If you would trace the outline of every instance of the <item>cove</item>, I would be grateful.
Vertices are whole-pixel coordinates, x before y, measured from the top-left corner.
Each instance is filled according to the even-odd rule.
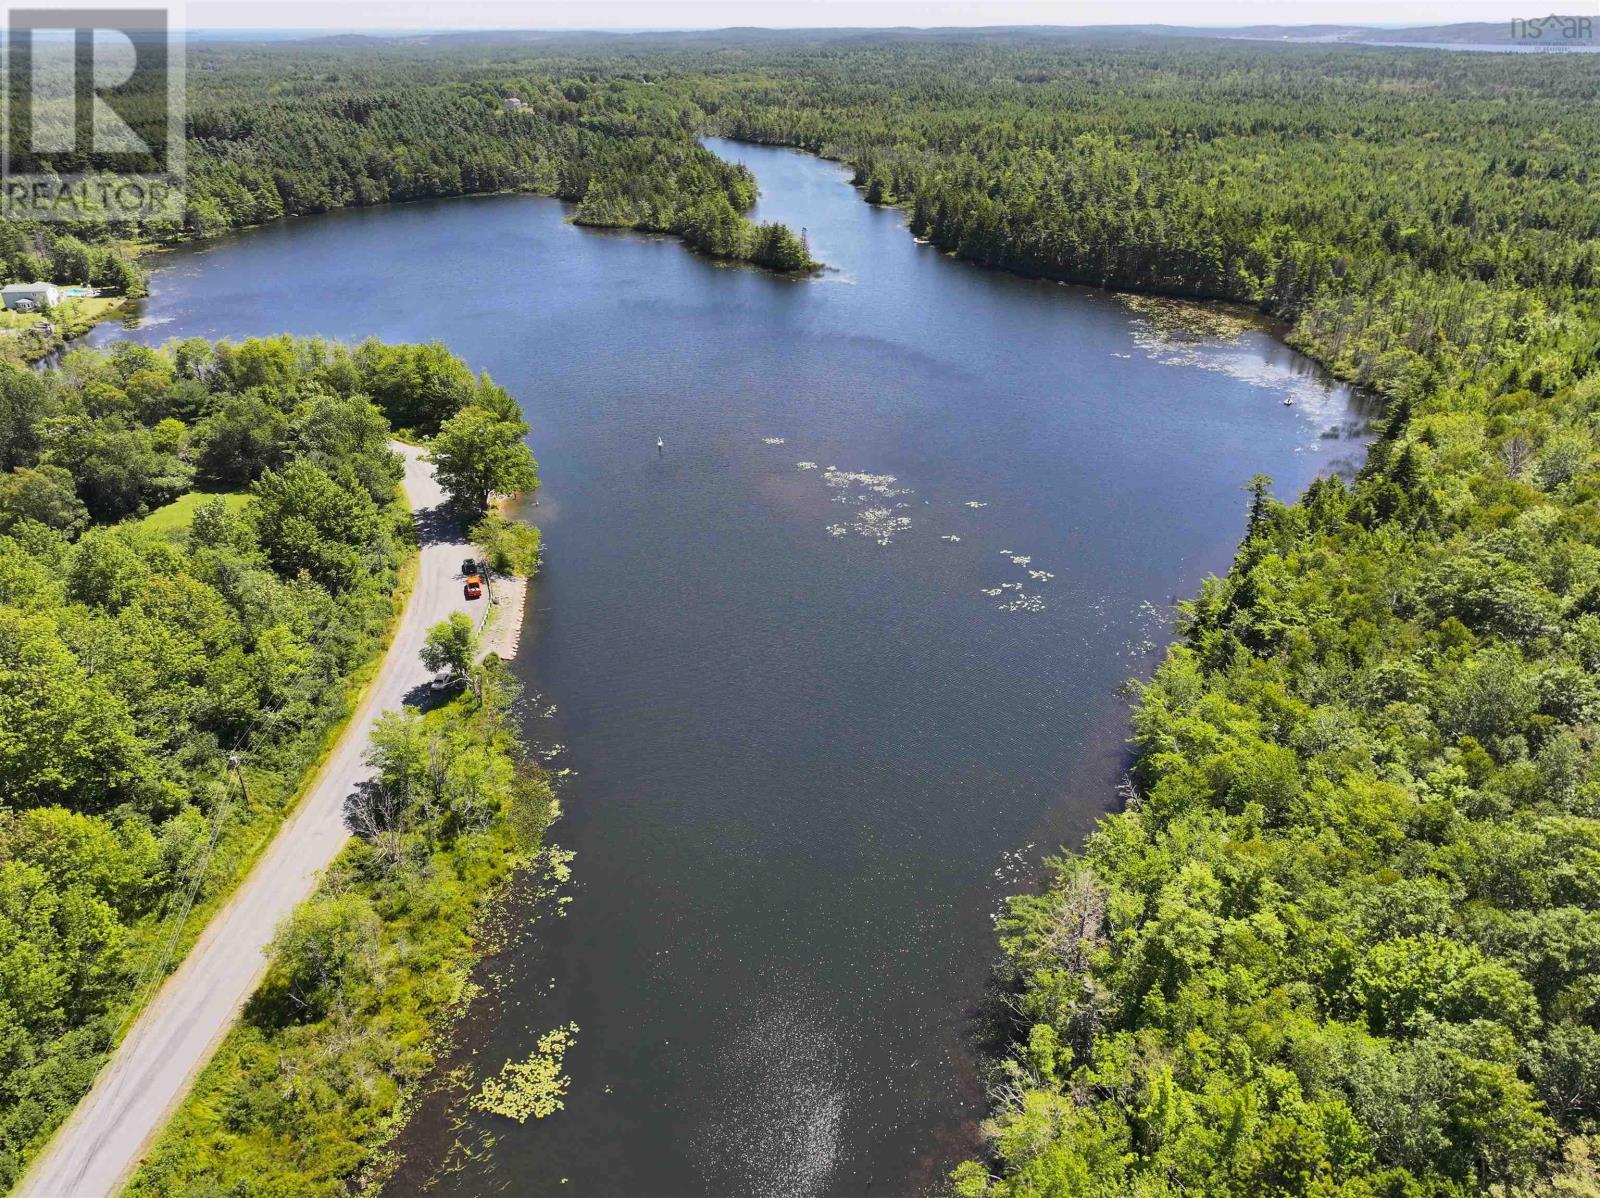
[[[1229,562],[1243,528],[1248,477],[1268,473],[1281,497],[1359,459],[1361,402],[1258,327],[1195,317],[1197,310],[983,271],[913,242],[898,213],[864,205],[839,166],[793,152],[711,141],[714,151],[750,165],[764,192],[755,216],[803,227],[828,273],[789,280],[695,257],[674,241],[575,228],[556,201],[500,195],[350,212],[259,229],[163,256],[131,328],[101,327],[91,340],[296,333],[444,342],[524,402],[545,484],[528,514],[544,528],[547,562],[530,601],[518,662],[531,738],[573,773],[553,839],[576,854],[564,917],[547,901],[516,908],[490,993],[461,1028],[458,1062],[479,1079],[528,1054],[542,1031],[576,1022],[565,1111],[521,1126],[428,1100],[398,1144],[405,1161],[387,1192],[450,1195],[809,1196],[914,1194],[971,1145],[983,1098],[975,1080],[971,1016],[995,953],[991,921],[1004,896],[1028,885],[1045,853],[1078,842],[1114,800],[1127,724],[1118,684],[1149,669],[1167,629],[1159,613]]]

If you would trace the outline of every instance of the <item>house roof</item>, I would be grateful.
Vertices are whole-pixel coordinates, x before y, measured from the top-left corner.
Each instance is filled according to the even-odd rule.
[[[56,284],[45,282],[35,282],[33,283],[15,283],[7,284],[0,288],[0,294],[31,293],[54,289]]]

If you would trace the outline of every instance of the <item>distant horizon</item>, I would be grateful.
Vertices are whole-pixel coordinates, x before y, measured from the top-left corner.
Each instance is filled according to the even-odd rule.
[[[1099,26],[1170,26],[1220,29],[1263,25],[1286,26],[1349,25],[1382,28],[1509,22],[1548,15],[1544,8],[1508,13],[1500,0],[1462,0],[1453,4],[1431,0],[1305,0],[1288,12],[1279,0],[1217,0],[1200,14],[1178,0],[1079,0],[1068,5],[1041,0],[999,0],[983,5],[970,0],[779,0],[757,5],[719,0],[682,0],[669,4],[638,0],[592,0],[580,9],[512,0],[485,0],[459,8],[463,22],[440,22],[441,5],[420,0],[279,0],[269,5],[256,0],[187,0],[187,27],[197,32],[403,35],[423,33],[526,32],[621,34],[707,32],[736,28],[781,30],[830,29],[1088,28]],[[1600,16],[1600,3],[1566,6],[1566,15]],[[582,11],[583,21],[571,21],[573,11]]]
[[[1378,30],[1398,30],[1447,26],[1510,24],[1516,17],[1463,20],[1432,20],[1380,21],[1331,18],[1311,21],[1099,21],[1075,23],[998,23],[970,24],[765,25],[761,24],[612,26],[576,25],[391,26],[387,27],[340,26],[266,26],[188,25],[191,33],[209,32],[381,36],[504,32],[527,33],[588,33],[624,35],[662,33],[714,33],[726,31],[819,32],[843,31],[856,32],[920,32],[1010,30],[1181,29],[1219,30],[1259,28],[1309,29],[1337,26]],[[1583,16],[1569,13],[1552,15]]]

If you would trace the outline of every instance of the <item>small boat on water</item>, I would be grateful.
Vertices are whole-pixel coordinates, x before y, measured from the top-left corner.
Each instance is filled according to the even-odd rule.
[[[664,452],[664,441],[662,437],[658,435],[656,445],[658,452]]]
[[[1295,400],[1291,397],[1285,397],[1282,401],[1283,406],[1294,406]]]

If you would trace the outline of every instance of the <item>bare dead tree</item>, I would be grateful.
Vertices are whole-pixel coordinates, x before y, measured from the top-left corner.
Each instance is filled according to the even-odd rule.
[[[1514,434],[1502,443],[1499,448],[1499,453],[1508,477],[1514,480],[1521,479],[1533,459],[1533,448],[1529,439],[1520,432]]]
[[[1050,892],[1052,908],[1047,929],[1039,945],[1030,955],[1035,958],[1049,956],[1073,976],[1081,977],[1088,971],[1090,955],[1101,942],[1106,895],[1087,868],[1079,868],[1070,873],[1059,887]]]
[[[346,799],[344,807],[344,822],[354,835],[367,842],[387,869],[392,869],[399,864],[404,852],[404,815],[406,805],[403,798],[375,779],[362,783]]]

